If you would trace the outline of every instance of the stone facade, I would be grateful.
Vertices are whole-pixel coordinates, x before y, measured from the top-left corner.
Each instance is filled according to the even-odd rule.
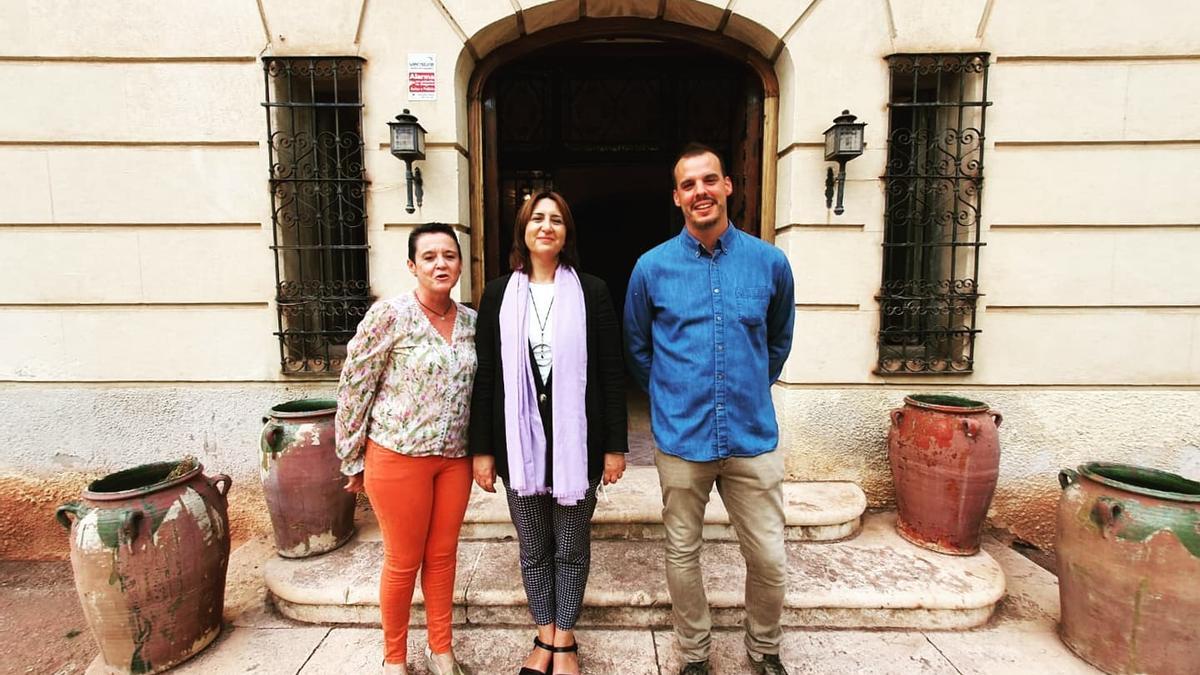
[[[472,221],[468,84],[477,64],[495,50],[564,25],[629,18],[692,26],[743,43],[769,61],[779,84],[772,232],[767,233],[793,262],[797,283],[796,346],[775,395],[793,479],[859,481],[875,506],[892,499],[884,445],[888,412],[910,391],[954,391],[985,400],[1004,413],[1001,474],[992,520],[1039,545],[1051,545],[1057,468],[1092,459],[1129,461],[1200,476],[1200,274],[1200,196],[1200,35],[1194,29],[1200,10],[1188,0],[1162,0],[1150,8],[1117,0],[799,0],[403,0],[325,0],[68,2],[64,0],[17,0],[0,9],[0,83],[13,100],[0,117],[0,392],[0,557],[48,557],[66,553],[49,512],[97,472],[188,453],[234,477],[235,522],[243,535],[263,524],[255,457],[260,413],[275,401],[333,390],[333,379],[296,381],[280,374],[275,312],[261,56],[356,55],[365,59],[362,91],[372,292],[383,298],[413,287],[403,263],[409,227],[434,219],[459,225],[466,251],[486,227]],[[976,367],[971,375],[942,378],[875,376],[886,151],[889,53],[989,51],[988,119]],[[844,217],[825,208],[821,133],[843,107],[867,121],[867,153],[849,164]],[[404,211],[404,166],[388,154],[386,122],[407,106],[428,130],[424,207],[411,215]],[[410,51],[437,54],[437,101],[408,101],[404,88]],[[459,297],[470,299],[470,273],[460,283]]]

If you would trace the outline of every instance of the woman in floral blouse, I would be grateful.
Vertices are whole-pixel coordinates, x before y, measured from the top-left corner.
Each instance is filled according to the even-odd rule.
[[[449,297],[462,269],[461,251],[453,229],[439,222],[416,227],[408,239],[408,267],[418,281],[416,290],[376,304],[366,313],[349,345],[339,384],[336,424],[337,448],[349,491],[366,491],[380,523],[385,554],[380,586],[380,600],[385,643],[384,674],[407,675],[407,634],[414,583],[420,568],[429,635],[425,655],[428,670],[435,675],[461,675],[451,649],[451,618],[458,536],[471,489],[472,466],[467,454],[467,431],[472,384],[476,368],[474,341],[476,313]]]

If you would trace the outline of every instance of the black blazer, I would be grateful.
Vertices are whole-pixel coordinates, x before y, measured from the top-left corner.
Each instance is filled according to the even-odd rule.
[[[600,278],[579,272],[579,276],[584,296],[587,339],[587,383],[585,395],[585,412],[587,420],[588,481],[594,481],[602,475],[605,452],[628,452],[627,416],[624,386],[623,346],[618,324],[607,286]],[[469,433],[469,451],[471,455],[494,455],[497,474],[507,482],[509,477],[506,439],[499,317],[503,296],[511,275],[505,275],[487,283],[479,305],[475,337],[478,362],[472,397]]]

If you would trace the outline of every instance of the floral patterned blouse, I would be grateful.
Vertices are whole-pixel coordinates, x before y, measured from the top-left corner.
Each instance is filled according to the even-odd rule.
[[[466,456],[470,398],[477,364],[474,343],[476,312],[458,303],[451,343],[447,343],[418,305],[412,292],[372,305],[360,323],[355,336],[349,343],[337,393],[336,448],[344,475],[353,475],[364,471],[366,439],[410,457],[439,455],[452,458]]]

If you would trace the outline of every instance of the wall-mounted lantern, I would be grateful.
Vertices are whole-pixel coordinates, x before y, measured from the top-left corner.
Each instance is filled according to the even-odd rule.
[[[840,216],[844,211],[843,202],[845,175],[845,164],[863,153],[865,145],[864,138],[864,128],[867,123],[855,123],[857,117],[844,109],[842,114],[834,119],[834,124],[824,132],[825,140],[825,161],[837,161],[839,169],[836,179],[832,168],[827,169],[825,196],[828,209],[832,205],[836,182],[837,203],[833,213]]]
[[[413,161],[425,159],[425,129],[418,123],[418,118],[410,113],[409,109],[404,109],[402,114],[396,116],[396,121],[389,122],[391,143],[390,148],[393,155],[406,163],[407,201],[406,210],[409,214],[414,212],[414,185],[417,206],[421,206],[423,201],[423,183],[420,170],[412,167]]]

